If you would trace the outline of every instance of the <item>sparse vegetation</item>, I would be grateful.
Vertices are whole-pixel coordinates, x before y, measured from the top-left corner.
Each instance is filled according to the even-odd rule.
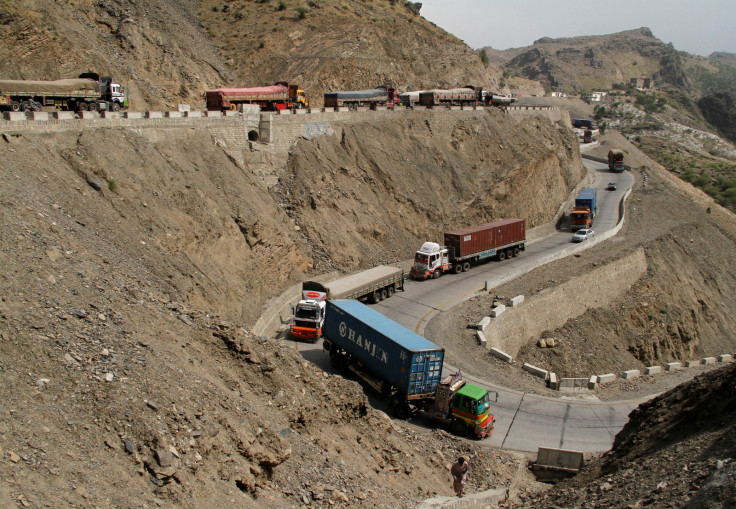
[[[276,8],[277,11],[284,11],[286,8],[286,6],[283,0],[280,0]]]
[[[307,16],[307,9],[304,7],[298,7],[296,10],[298,19],[305,19]]]
[[[481,49],[479,53],[479,54],[481,61],[484,65],[484,66],[488,66],[489,60],[487,53],[485,49]]]
[[[117,182],[113,179],[109,179],[107,180],[107,184],[108,190],[109,190],[114,193],[117,194],[118,190]]]

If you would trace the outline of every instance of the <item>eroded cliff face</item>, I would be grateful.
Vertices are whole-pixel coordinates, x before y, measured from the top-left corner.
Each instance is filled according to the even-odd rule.
[[[315,260],[316,270],[366,268],[378,263],[409,259],[423,241],[442,241],[442,232],[510,217],[525,217],[530,228],[551,220],[560,205],[583,176],[583,169],[575,139],[568,129],[541,118],[515,119],[497,109],[475,119],[399,119],[371,124],[347,125],[334,135],[299,141],[291,153],[286,172],[273,190],[308,240],[307,250]]]

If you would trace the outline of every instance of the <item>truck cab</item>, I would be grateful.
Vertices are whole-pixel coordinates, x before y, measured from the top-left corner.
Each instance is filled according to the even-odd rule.
[[[293,310],[292,320],[290,330],[290,334],[293,338],[315,342],[321,337],[325,319],[326,309],[327,292],[320,291],[319,289],[312,289],[308,286],[310,282],[306,282],[303,287],[302,298]]]
[[[425,242],[420,249],[415,253],[414,264],[410,271],[410,276],[414,279],[424,280],[430,278],[436,278],[440,277],[443,271],[448,271],[451,266],[449,259],[447,248],[433,242]]]
[[[460,371],[443,379],[438,385],[434,402],[434,407],[426,410],[432,417],[449,423],[450,431],[455,434],[463,436],[471,434],[480,439],[490,435],[494,429],[495,417],[490,412],[490,399],[488,391],[481,387],[467,383],[462,377]]]

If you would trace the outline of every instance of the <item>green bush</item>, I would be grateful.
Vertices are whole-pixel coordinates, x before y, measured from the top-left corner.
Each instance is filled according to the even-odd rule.
[[[296,10],[298,19],[305,19],[307,15],[307,9],[304,7],[298,7]]]
[[[118,190],[117,184],[114,179],[108,179],[107,182],[107,186],[110,191],[116,194],[117,194]]]
[[[278,5],[276,8],[277,11],[284,11],[286,8],[286,6],[283,0],[280,0]]]

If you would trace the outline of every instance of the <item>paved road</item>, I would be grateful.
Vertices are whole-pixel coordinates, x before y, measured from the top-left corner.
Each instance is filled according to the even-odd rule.
[[[616,434],[628,420],[628,413],[638,405],[638,401],[601,403],[593,397],[550,398],[521,392],[497,386],[485,379],[465,376],[471,381],[498,393],[498,400],[494,407],[496,430],[490,439],[486,441],[489,445],[526,452],[536,452],[539,447],[563,448],[587,452],[609,450]],[[400,324],[421,334],[429,321],[434,315],[478,294],[485,289],[498,286],[545,263],[549,263],[576,250],[585,249],[587,241],[572,247],[570,231],[560,231],[529,244],[520,256],[503,262],[480,265],[462,274],[448,274],[438,279],[420,282],[406,281],[405,291],[372,307]],[[627,172],[620,174],[610,173],[605,165],[585,160],[585,165],[595,174],[598,191],[598,215],[593,226],[597,236],[611,229],[617,224],[620,199],[633,183],[633,176]],[[327,358],[321,351],[321,343],[313,345],[297,345],[303,356],[326,370],[331,371]],[[606,191],[605,186],[613,180],[618,186],[617,191]],[[446,365],[445,369],[448,373],[456,371],[458,367]],[[422,425],[421,419],[415,424]]]

